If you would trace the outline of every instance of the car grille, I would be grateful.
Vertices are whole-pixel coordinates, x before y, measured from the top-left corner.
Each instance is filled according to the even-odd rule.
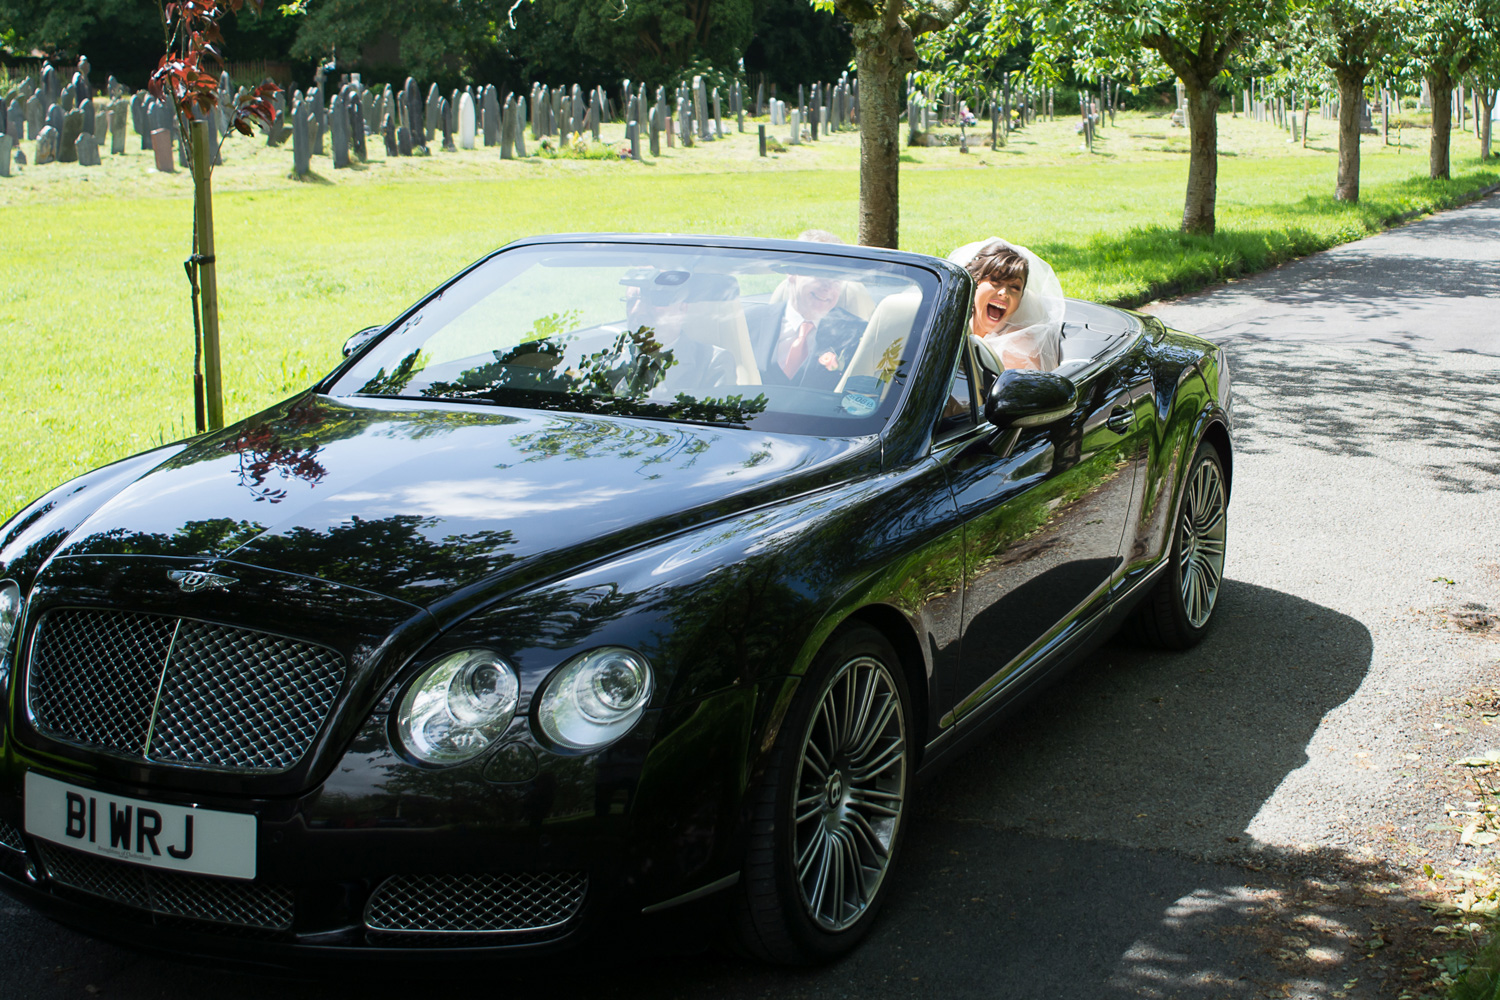
[[[386,879],[376,890],[366,906],[365,924],[370,930],[406,934],[490,934],[532,932],[554,928],[570,920],[580,909],[589,881],[583,872],[562,873],[439,875],[397,875]]]
[[[0,820],[0,845],[16,851],[24,851],[24,843],[19,829],[4,820]]]
[[[281,931],[290,930],[293,914],[293,892],[288,888],[163,871],[105,859],[39,842],[38,851],[50,878],[57,884],[87,894],[157,914],[243,928]]]
[[[253,771],[283,771],[299,761],[326,717],[341,686],[345,671],[343,658],[327,648],[248,629],[148,614],[71,609],[50,612],[39,622],[28,674],[28,700],[38,731],[54,739],[151,761]]]

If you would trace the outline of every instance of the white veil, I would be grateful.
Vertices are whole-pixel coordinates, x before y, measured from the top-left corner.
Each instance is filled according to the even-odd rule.
[[[1055,369],[1061,362],[1061,332],[1066,306],[1060,282],[1051,266],[1027,248],[995,237],[960,246],[947,256],[949,261],[964,267],[980,253],[995,250],[1002,246],[1010,248],[1026,259],[1028,266],[1027,282],[1020,304],[1003,329],[984,338],[987,344],[996,348],[994,342],[1018,333],[1027,335],[1038,347],[1040,367],[1044,370]]]

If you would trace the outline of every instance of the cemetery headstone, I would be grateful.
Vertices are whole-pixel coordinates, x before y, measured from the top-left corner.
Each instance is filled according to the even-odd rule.
[[[102,111],[95,115],[94,127],[91,131],[96,141],[102,146],[108,137],[110,113],[107,104]],[[86,122],[88,117],[86,112],[85,116]],[[86,126],[84,131],[90,131]],[[92,107],[92,101],[89,106]]]
[[[471,149],[475,148],[476,126],[476,112],[475,103],[470,93],[466,92],[460,96],[457,116],[458,120],[458,138],[460,149]]]
[[[424,133],[422,133],[425,110],[418,86],[412,77],[408,77],[403,89],[404,95],[405,124],[407,128],[407,141],[403,155],[410,155],[413,147],[425,145]],[[401,146],[400,139],[398,132],[398,146]]]
[[[801,145],[801,111],[797,108],[793,108],[790,113],[790,143],[793,145]]]
[[[150,134],[150,139],[154,156],[155,169],[160,172],[170,173],[175,171],[173,141],[170,131],[164,128],[156,128]]]
[[[515,138],[517,129],[516,112],[516,101],[514,96],[508,96],[501,110],[500,123],[500,159],[505,160],[514,159]]]
[[[631,159],[638,161],[642,159],[641,153],[639,131],[639,125],[637,120],[632,120],[627,123],[627,134],[630,150]]]
[[[384,116],[382,130],[385,145],[386,157],[391,158],[400,155],[400,150],[395,122],[395,116],[393,112],[387,111]]]
[[[413,156],[412,133],[406,125],[396,127],[395,140],[397,155],[404,157]]]
[[[441,107],[442,97],[436,83],[432,83],[429,89],[426,101],[424,123],[426,140],[430,143],[436,136],[437,132],[441,125]]]
[[[52,104],[47,110],[44,120],[45,125],[53,128],[61,136],[63,129],[64,110],[57,104]]]
[[[767,147],[766,124],[758,124],[759,155],[763,157],[767,156]]]
[[[451,102],[446,98],[440,99],[439,118],[442,134],[442,150],[448,152],[456,151],[456,146],[454,140],[454,112]]]
[[[347,107],[348,129],[352,153],[354,157],[363,163],[368,161],[368,151],[366,143],[367,126],[363,108],[365,93],[353,93]]]
[[[500,110],[497,91],[493,85],[487,85],[484,89],[482,100],[482,117],[483,143],[486,148],[497,145],[499,141],[500,118]]]
[[[61,133],[50,125],[46,125],[40,131],[37,138],[34,158],[37,165],[56,162],[61,138]]]
[[[26,139],[35,139],[43,124],[43,119],[45,110],[42,99],[39,95],[33,94],[27,98],[25,103],[26,115]]]
[[[348,115],[343,94],[335,94],[329,114],[332,166],[334,170],[349,168],[349,132]]]
[[[146,95],[139,91],[132,96],[130,103],[130,119],[132,127],[141,138],[141,150],[150,149],[149,133],[151,129],[145,117],[145,105]]]
[[[306,176],[310,169],[311,146],[310,123],[310,102],[305,100],[299,95],[295,101],[292,112],[293,173],[299,177]]]
[[[98,142],[93,133],[81,132],[76,141],[76,157],[79,164],[84,167],[100,166],[101,162]]]
[[[84,115],[81,109],[75,108],[66,113],[63,117],[63,126],[60,131],[61,137],[58,155],[59,162],[76,162],[78,158],[76,147],[77,141],[82,131]]]
[[[14,139],[9,133],[0,135],[0,178],[11,176],[11,164],[13,153]]]
[[[63,88],[56,103],[66,112],[74,109],[78,104],[75,88],[70,84]]]

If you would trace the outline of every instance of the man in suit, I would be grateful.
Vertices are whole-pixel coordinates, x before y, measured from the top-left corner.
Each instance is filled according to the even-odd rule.
[[[802,386],[832,391],[836,388],[857,347],[866,323],[837,305],[843,289],[843,281],[825,274],[790,274],[784,300],[746,308],[746,323],[764,384]]]

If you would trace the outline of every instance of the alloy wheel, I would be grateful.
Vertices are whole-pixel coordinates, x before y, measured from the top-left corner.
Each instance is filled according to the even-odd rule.
[[[795,874],[805,912],[822,930],[836,932],[854,925],[869,908],[888,869],[906,797],[907,771],[906,727],[901,698],[888,668],[876,658],[861,656],[844,663],[826,690],[810,721],[798,767],[793,817]]]
[[[1199,463],[1193,474],[1186,493],[1179,531],[1179,563],[1183,609],[1192,628],[1201,628],[1206,624],[1214,608],[1222,579],[1225,555],[1227,522],[1226,517],[1227,500],[1222,473],[1216,461],[1204,460]]]

